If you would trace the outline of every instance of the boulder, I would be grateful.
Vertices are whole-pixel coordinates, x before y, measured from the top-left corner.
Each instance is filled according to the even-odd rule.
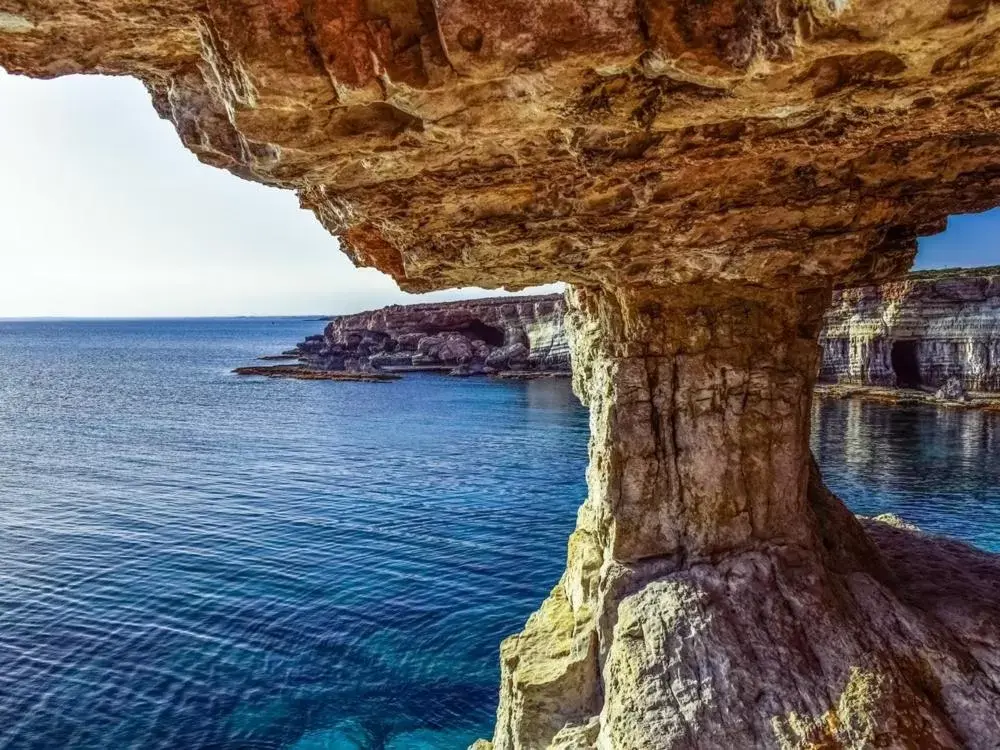
[[[952,377],[939,389],[935,392],[935,397],[940,400],[949,401],[963,401],[967,400],[967,395],[961,379],[956,377]]]

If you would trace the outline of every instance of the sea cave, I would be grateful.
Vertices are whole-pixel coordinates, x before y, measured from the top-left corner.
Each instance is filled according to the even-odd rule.
[[[891,343],[891,365],[896,378],[896,383],[899,387],[908,388],[919,388],[922,384],[922,380],[916,342],[911,340],[898,340]]]
[[[809,416],[819,363],[818,336],[835,289],[897,279],[912,265],[918,237],[940,231],[949,215],[1000,206],[1000,8],[986,0],[655,1],[605,0],[366,2],[359,0],[165,0],[151,5],[123,0],[0,0],[0,66],[38,79],[76,73],[130,74],[145,82],[157,111],[201,161],[247,179],[294,190],[356,264],[380,269],[412,293],[470,285],[515,288],[565,281],[575,391],[591,411],[589,492],[569,541],[565,574],[520,633],[503,642],[496,732],[478,748],[993,748],[1000,742],[1000,569],[991,555],[953,547],[898,523],[857,518],[825,487],[809,448]],[[891,359],[899,381],[920,385],[915,352],[899,341]]]

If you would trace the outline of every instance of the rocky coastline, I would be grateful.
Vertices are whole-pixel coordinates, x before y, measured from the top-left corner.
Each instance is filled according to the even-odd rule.
[[[900,281],[836,291],[820,337],[822,355],[817,396],[903,404],[919,403],[980,408],[1000,408],[1000,267],[913,272]],[[297,359],[309,372],[377,373],[442,372],[457,376],[488,375],[501,378],[525,378],[570,375],[569,344],[564,319],[566,308],[563,294],[524,297],[504,297],[429,304],[397,305],[331,319],[322,334],[309,337],[290,350],[260,359]]]
[[[413,293],[472,286],[517,289],[560,281],[568,283],[566,323],[575,391],[590,410],[588,493],[569,539],[565,573],[522,630],[500,646],[501,677],[492,750],[759,748],[1000,748],[1000,557],[885,524],[861,522],[827,489],[810,449],[810,416],[829,292],[899,280],[913,264],[918,238],[945,230],[948,217],[1000,206],[1000,11],[988,0],[679,0],[663,3],[605,0],[361,3],[344,0],[265,2],[0,0],[0,67],[40,78],[83,73],[134,75],[146,83],[156,109],[202,161],[246,178],[295,192],[355,264],[379,269]],[[417,354],[453,347],[447,334]]]
[[[569,345],[564,326],[565,304],[562,295],[535,296],[490,298],[431,304],[397,305],[331,319],[322,334],[308,337],[293,350],[304,365],[318,371],[379,372],[387,373],[442,372],[457,376],[487,375],[504,378],[524,378],[570,376]]]
[[[951,383],[968,392],[1000,393],[1000,267],[915,272],[900,280],[836,292],[819,339],[824,352],[819,378],[822,383],[935,392]]]
[[[915,406],[920,405],[951,409],[976,409],[986,411],[1000,411],[1000,394],[994,393],[960,391],[954,396],[945,389],[930,391],[909,388],[887,387],[864,385],[825,384],[821,383],[816,385],[814,395],[820,398],[842,400],[854,400],[893,406]]]

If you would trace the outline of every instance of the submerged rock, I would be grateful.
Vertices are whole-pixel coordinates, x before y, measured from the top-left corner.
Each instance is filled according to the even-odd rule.
[[[383,373],[352,371],[340,371],[318,370],[301,365],[277,365],[273,366],[262,366],[242,367],[234,369],[233,373],[243,376],[253,376],[307,380],[351,381],[368,382],[386,382],[399,379],[399,376]]]

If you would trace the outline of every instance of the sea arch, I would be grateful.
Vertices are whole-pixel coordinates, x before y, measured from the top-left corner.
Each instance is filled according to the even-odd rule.
[[[500,709],[493,747],[992,747],[1000,738],[999,610],[994,560],[891,525],[860,523],[826,490],[808,450],[808,419],[820,322],[834,287],[889,280],[909,268],[918,236],[942,229],[947,215],[1000,205],[1000,12],[989,0],[767,0],[751,4],[730,0],[505,0],[501,2],[333,0],[166,0],[153,4],[131,0],[0,0],[0,65],[39,78],[86,71],[135,75],[147,84],[156,108],[200,159],[249,179],[295,190],[357,264],[381,268],[409,292],[468,285],[517,287],[567,281],[575,388],[591,409],[589,494],[570,542],[566,574],[520,635],[504,643]]]

